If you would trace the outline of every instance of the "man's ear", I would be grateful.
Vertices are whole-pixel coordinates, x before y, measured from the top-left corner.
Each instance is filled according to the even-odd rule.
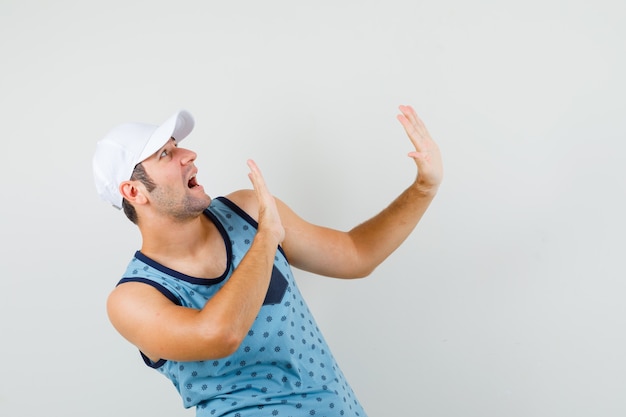
[[[123,198],[127,200],[133,204],[144,204],[147,202],[147,198],[145,194],[146,190],[139,181],[132,181],[128,180],[130,181],[125,181],[120,184],[119,190]]]

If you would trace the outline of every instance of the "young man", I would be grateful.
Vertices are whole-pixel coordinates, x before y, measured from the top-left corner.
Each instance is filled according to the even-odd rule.
[[[320,275],[342,278],[365,277],[401,244],[415,227],[436,194],[443,172],[439,149],[411,106],[400,106],[399,120],[415,148],[409,155],[417,164],[416,180],[382,212],[347,232],[322,227],[306,222],[281,201],[270,194],[259,169],[252,160],[248,161],[253,190],[241,190],[211,200],[196,179],[195,153],[178,145],[193,130],[194,120],[188,112],[180,111],[159,127],[138,123],[119,125],[98,143],[93,163],[97,189],[103,199],[124,212],[138,227],[142,237],[142,247],[135,254],[121,280],[109,296],[107,306],[110,320],[119,333],[138,348],[146,364],[158,370],[171,380],[181,395],[185,407],[196,407],[197,416],[366,416],[362,408],[333,357],[296,285],[290,265]]]

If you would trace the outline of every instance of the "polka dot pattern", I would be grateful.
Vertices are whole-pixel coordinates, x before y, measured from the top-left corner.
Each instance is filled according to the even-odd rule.
[[[170,380],[179,392],[185,407],[196,407],[196,416],[211,416],[249,417],[272,416],[366,417],[366,414],[333,357],[328,346],[298,288],[284,253],[279,249],[276,254],[274,272],[270,288],[272,303],[265,303],[239,349],[231,356],[215,360],[191,362],[161,361],[149,364]],[[171,270],[138,253],[128,267],[123,281],[140,281],[152,285],[178,304],[199,309],[224,285],[248,249],[256,231],[257,223],[226,198],[213,199],[206,213],[220,229],[230,253],[231,263],[227,275],[213,279],[200,279],[187,276]]]

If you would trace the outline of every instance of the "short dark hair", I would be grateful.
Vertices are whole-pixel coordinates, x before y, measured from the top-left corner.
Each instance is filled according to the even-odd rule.
[[[135,167],[131,176],[130,180],[139,180],[146,188],[149,192],[153,191],[156,187],[156,185],[152,179],[145,170],[145,169],[141,163],[138,163]],[[133,205],[124,198],[123,197],[122,206],[123,210],[126,216],[129,220],[135,224],[138,224],[138,218],[137,213]]]

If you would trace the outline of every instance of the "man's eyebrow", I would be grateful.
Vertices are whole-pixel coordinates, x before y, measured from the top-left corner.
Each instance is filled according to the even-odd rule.
[[[164,149],[173,142],[175,146],[176,144],[176,139],[172,137],[171,137],[169,141],[164,144],[157,152],[162,151]]]

